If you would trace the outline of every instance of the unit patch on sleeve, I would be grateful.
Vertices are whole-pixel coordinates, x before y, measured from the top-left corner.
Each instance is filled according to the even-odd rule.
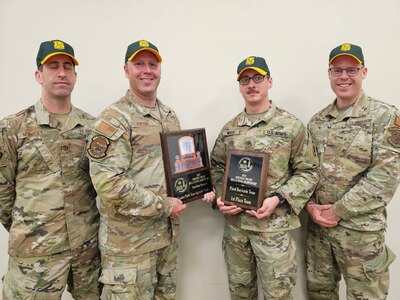
[[[93,137],[88,149],[88,152],[90,156],[97,159],[100,158],[105,157],[110,143],[108,139],[105,137],[100,135],[96,135],[98,136]]]
[[[388,141],[393,147],[397,148],[400,148],[400,130],[394,129],[392,127],[391,132],[391,134],[389,138],[388,137]]]

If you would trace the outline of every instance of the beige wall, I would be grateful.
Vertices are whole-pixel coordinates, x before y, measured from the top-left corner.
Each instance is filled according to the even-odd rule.
[[[327,77],[327,58],[330,50],[342,42],[351,42],[362,46],[369,71],[364,87],[368,94],[400,107],[399,71],[400,39],[400,0],[375,1],[371,0],[339,0],[333,1],[311,0],[251,0],[247,1],[227,0],[168,0],[102,0],[70,1],[47,0],[0,0],[0,94],[1,104],[0,117],[19,111],[39,99],[40,88],[34,79],[35,59],[40,42],[49,39],[63,39],[73,45],[81,65],[77,69],[79,79],[72,98],[75,105],[95,115],[123,95],[128,84],[122,73],[124,54],[128,44],[144,37],[158,46],[163,57],[163,76],[158,97],[177,111],[183,128],[206,127],[210,151],[221,126],[244,107],[235,77],[237,64],[248,55],[264,56],[268,61],[274,82],[270,95],[277,105],[293,113],[306,123],[313,114],[333,100]],[[180,240],[179,277],[178,300],[214,300],[229,299],[225,267],[221,251],[223,217],[201,202],[190,203],[188,210],[182,218],[182,234]],[[394,235],[399,225],[400,198],[398,192],[388,208],[389,222],[386,242],[400,256],[400,240]],[[294,233],[298,244],[299,275],[294,299],[306,299],[304,292],[304,266],[302,260],[302,246],[305,231],[301,229]],[[389,299],[397,299],[400,294],[400,258],[391,267],[391,286]],[[0,277],[5,273],[7,266],[7,232],[0,228]],[[63,299],[73,299],[66,293]]]

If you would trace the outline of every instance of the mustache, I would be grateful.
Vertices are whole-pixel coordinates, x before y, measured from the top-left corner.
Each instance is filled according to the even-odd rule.
[[[247,94],[252,93],[258,93],[258,91],[254,88],[249,88],[247,92]]]

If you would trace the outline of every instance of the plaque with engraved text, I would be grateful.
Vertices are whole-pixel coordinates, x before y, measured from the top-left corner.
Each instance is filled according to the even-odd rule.
[[[212,187],[210,167],[205,130],[203,127],[198,129],[193,129],[170,132],[166,132],[160,133],[163,158],[167,187],[168,196],[179,198],[185,203],[202,198],[205,193],[212,191]]]
[[[222,195],[222,200],[225,204],[238,206],[244,208],[244,209],[255,210],[262,206],[262,202],[265,198],[267,179],[267,175],[270,155],[267,153],[252,151],[247,151],[230,149],[228,153]]]

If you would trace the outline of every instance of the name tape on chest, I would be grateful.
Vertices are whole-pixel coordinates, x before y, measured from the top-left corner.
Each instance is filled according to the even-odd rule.
[[[266,130],[265,133],[267,136],[271,136],[287,138],[289,137],[289,134],[287,132],[272,130]]]
[[[223,136],[232,136],[237,135],[241,132],[238,130],[227,130],[223,132]]]

